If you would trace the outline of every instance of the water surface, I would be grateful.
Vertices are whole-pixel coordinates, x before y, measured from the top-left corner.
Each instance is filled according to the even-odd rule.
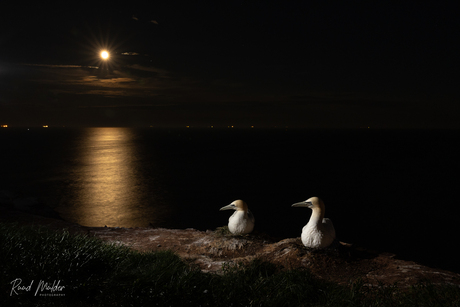
[[[114,226],[127,227],[146,226],[178,228],[214,229],[227,223],[230,212],[220,212],[219,208],[238,198],[245,200],[256,217],[256,229],[281,238],[299,236],[311,213],[309,209],[289,207],[294,203],[316,195],[324,199],[327,209],[326,215],[332,219],[340,240],[405,254],[415,257],[435,259],[437,264],[454,262],[454,239],[459,232],[455,226],[458,212],[456,192],[460,167],[457,131],[391,131],[357,130],[353,131],[263,130],[254,129],[240,130],[186,129],[166,130],[119,128],[64,129],[9,129],[0,129],[2,175],[0,189],[12,190],[25,196],[36,196],[59,212],[64,219],[87,226]]]

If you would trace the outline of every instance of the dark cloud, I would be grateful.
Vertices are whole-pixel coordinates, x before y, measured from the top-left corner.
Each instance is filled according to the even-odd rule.
[[[11,65],[2,72],[2,84],[10,83],[1,89],[2,99],[0,103],[0,121],[13,125],[38,125],[47,124],[53,126],[186,126],[238,126],[352,128],[373,126],[390,128],[405,127],[451,128],[458,126],[452,102],[436,103],[405,97],[388,97],[360,92],[319,92],[297,89],[295,95],[290,91],[281,91],[277,88],[257,88],[243,82],[233,83],[222,80],[209,81],[187,78],[166,70],[134,64],[102,76],[98,69],[75,65]]]
[[[407,4],[370,3],[365,5],[345,3],[333,5],[321,2],[281,3],[272,2],[256,3],[235,2],[205,5],[184,2],[179,5],[168,3],[133,3],[130,7],[124,6],[91,4],[90,11],[77,4],[51,6],[41,15],[35,14],[42,3],[16,9],[18,13],[3,19],[10,24],[0,30],[0,62],[9,63],[0,65],[0,121],[25,123],[32,118],[37,122],[53,120],[56,124],[113,125],[150,124],[156,122],[173,125],[195,124],[208,125],[216,122],[267,125],[354,127],[366,126],[391,127],[449,127],[458,126],[453,119],[458,112],[458,64],[457,22],[454,7],[449,4]],[[105,64],[97,55],[103,47],[111,52],[110,60]]]

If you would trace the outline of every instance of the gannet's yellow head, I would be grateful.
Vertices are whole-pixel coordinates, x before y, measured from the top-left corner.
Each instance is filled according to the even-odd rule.
[[[228,210],[232,209],[238,211],[242,211],[246,212],[248,211],[248,207],[246,203],[244,201],[240,200],[235,200],[230,204],[221,208],[220,207],[220,211],[224,210]]]
[[[292,207],[307,207],[313,210],[315,209],[319,209],[323,211],[325,210],[325,207],[323,201],[317,197],[312,197],[302,202],[301,202],[293,204]]]

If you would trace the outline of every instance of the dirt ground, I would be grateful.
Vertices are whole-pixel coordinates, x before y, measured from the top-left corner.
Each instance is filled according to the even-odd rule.
[[[0,208],[0,222],[14,222],[23,225],[41,225],[56,230],[61,230],[65,229],[72,233],[84,234],[97,237],[109,242],[126,246],[139,251],[172,250],[188,261],[197,265],[205,272],[220,272],[224,263],[235,263],[248,261],[258,258],[290,268],[304,267],[310,269],[316,276],[332,281],[345,284],[360,278],[369,286],[394,285],[405,287],[427,280],[434,284],[452,284],[460,286],[460,274],[421,265],[415,262],[398,259],[394,254],[376,252],[341,242],[337,242],[333,247],[323,250],[314,250],[308,249],[303,246],[299,237],[280,240],[276,240],[261,233],[256,233],[245,236],[234,236],[222,230],[208,231],[200,231],[193,229],[133,228],[85,227],[58,219],[34,215],[23,212]]]

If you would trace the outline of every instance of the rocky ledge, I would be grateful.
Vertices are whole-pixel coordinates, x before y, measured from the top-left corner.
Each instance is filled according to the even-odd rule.
[[[312,250],[304,247],[299,238],[292,238],[277,240],[259,233],[243,236],[233,236],[221,229],[213,231],[200,231],[193,229],[136,228],[85,227],[54,218],[39,216],[24,212],[7,209],[0,207],[0,222],[16,222],[22,225],[41,225],[57,230],[65,229],[72,233],[84,234],[97,237],[108,242],[127,246],[135,250],[142,251],[172,250],[184,259],[199,266],[205,272],[221,272],[223,263],[233,263],[244,262],[259,258],[289,268],[307,268],[318,277],[339,283],[345,284],[360,278],[369,286],[396,285],[402,287],[407,287],[424,281],[428,281],[434,284],[451,284],[460,286],[460,274],[444,270],[427,267],[415,262],[398,259],[394,254],[372,251],[341,242],[332,248],[321,250]]]

